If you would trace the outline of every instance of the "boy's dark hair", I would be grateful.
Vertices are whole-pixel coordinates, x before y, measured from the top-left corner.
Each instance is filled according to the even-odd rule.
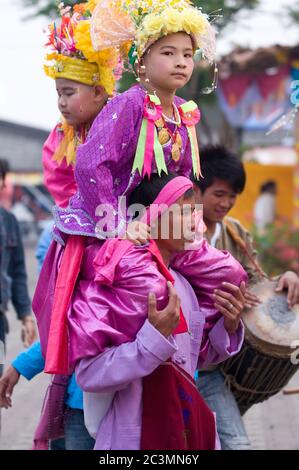
[[[5,159],[0,159],[0,178],[4,180],[5,180],[6,176],[9,171],[9,164],[7,160]]]
[[[166,174],[164,173],[160,176],[157,174],[152,174],[150,180],[146,176],[141,182],[132,192],[129,198],[129,205],[140,204],[146,207],[153,203],[156,198],[165,185],[178,176],[178,175],[171,173]],[[193,194],[193,189],[191,188],[184,193],[184,198],[190,198]]]
[[[227,182],[233,189],[237,193],[241,193],[244,189],[246,181],[246,176],[243,164],[236,154],[233,153],[223,146],[217,145],[219,146],[210,146],[203,148],[200,152],[201,171],[204,178],[199,177],[199,180],[193,179],[194,183],[200,188],[203,194],[214,182],[217,179]]]
[[[268,180],[262,184],[260,188],[260,192],[262,193],[266,192],[270,190],[275,190],[277,187],[277,183],[273,180]]]

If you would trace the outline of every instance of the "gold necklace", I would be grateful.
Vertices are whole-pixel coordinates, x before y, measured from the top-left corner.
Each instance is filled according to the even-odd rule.
[[[182,139],[180,133],[178,132],[178,128],[181,124],[180,116],[178,111],[175,106],[175,111],[179,119],[176,121],[170,119],[166,117],[167,121],[176,125],[174,133],[168,128],[166,122],[165,117],[163,113],[161,118],[155,122],[158,132],[158,139],[161,145],[166,145],[170,141],[172,141],[172,147],[171,152],[172,158],[176,163],[180,158],[182,146]]]

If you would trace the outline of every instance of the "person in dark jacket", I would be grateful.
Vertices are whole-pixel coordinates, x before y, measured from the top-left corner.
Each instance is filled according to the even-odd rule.
[[[31,310],[31,301],[29,297],[25,264],[24,250],[19,228],[18,223],[15,216],[2,207],[0,207],[0,377],[3,371],[5,343],[5,337],[8,331],[8,322],[6,316],[9,301],[11,300],[18,318],[22,323],[22,338],[25,348],[33,343],[36,337],[36,331],[35,322]],[[5,181],[8,165],[5,160],[0,160],[0,193],[5,187]]]

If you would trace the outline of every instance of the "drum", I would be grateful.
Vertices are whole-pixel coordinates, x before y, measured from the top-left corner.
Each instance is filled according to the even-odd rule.
[[[250,290],[257,295],[262,302],[259,306],[243,312],[242,317],[245,328],[245,338],[243,347],[238,354],[221,364],[221,370],[237,401],[241,414],[245,413],[252,405],[263,401],[276,394],[284,387],[299,368],[299,306],[297,305],[291,309],[288,308],[286,293],[275,293],[277,281],[264,280]]]

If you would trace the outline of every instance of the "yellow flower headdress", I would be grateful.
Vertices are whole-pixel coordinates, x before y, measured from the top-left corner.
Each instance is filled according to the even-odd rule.
[[[189,0],[99,0],[91,18],[91,38],[95,50],[100,51],[113,46],[118,46],[130,51],[130,62],[140,59],[148,47],[160,38],[169,34],[183,31],[191,36],[195,50],[201,49],[203,56],[212,63],[215,59],[216,49],[215,33],[206,15],[200,9],[193,6]]]
[[[120,64],[120,57],[116,48],[112,46],[101,51],[96,51],[93,47],[90,34],[91,15],[98,1],[99,0],[89,0],[87,2],[75,5],[72,10],[71,7],[63,8],[63,3],[60,9],[61,17],[61,21],[59,25],[54,22],[49,25],[49,34],[47,46],[51,50],[45,57],[44,69],[46,74],[52,78],[65,78],[89,85],[101,85],[109,95],[113,94]]]

